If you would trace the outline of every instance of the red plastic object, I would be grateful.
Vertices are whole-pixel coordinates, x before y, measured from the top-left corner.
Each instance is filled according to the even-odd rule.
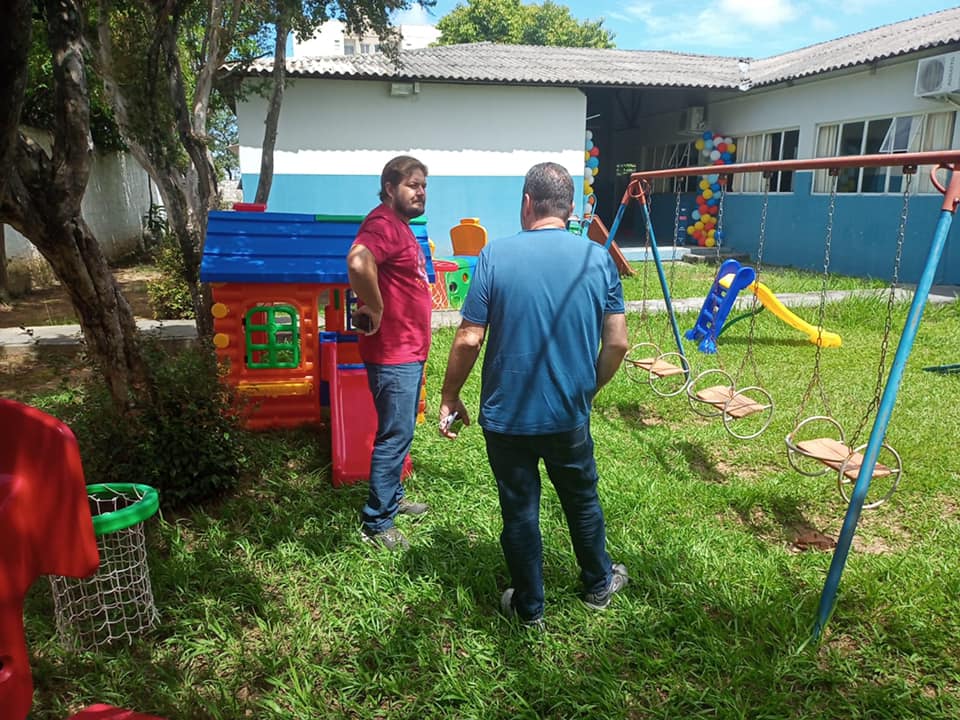
[[[70,717],[69,720],[164,720],[156,716],[143,714],[106,705],[99,704],[91,706],[77,714]]]
[[[71,577],[87,577],[97,570],[99,558],[78,446],[74,434],[64,423],[32,407],[0,398],[0,716],[5,720],[22,720],[27,717],[32,701],[33,688],[23,628],[23,600],[28,589],[40,575],[52,574]],[[75,716],[86,720],[161,720],[98,704]]]
[[[238,202],[233,204],[233,210],[247,212],[265,212],[267,207],[266,203],[254,203]]]

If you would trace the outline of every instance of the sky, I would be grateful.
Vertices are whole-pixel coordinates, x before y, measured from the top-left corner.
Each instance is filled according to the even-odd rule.
[[[565,5],[579,21],[604,19],[604,28],[614,33],[614,41],[618,49],[664,50],[695,54],[763,58],[956,6],[952,3],[926,0],[715,0],[705,3],[670,0],[555,0],[556,4]],[[466,0],[437,0],[436,6],[427,12],[417,6],[397,16],[396,23],[433,24],[459,4],[466,4]],[[542,4],[542,0],[522,0],[526,4]]]

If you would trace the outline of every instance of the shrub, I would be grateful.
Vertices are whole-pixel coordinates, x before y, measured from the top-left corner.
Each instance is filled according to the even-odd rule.
[[[220,496],[235,487],[245,464],[243,437],[228,388],[220,381],[215,355],[206,345],[193,344],[177,351],[154,339],[144,341],[143,352],[151,374],[150,384],[133,392],[131,411],[122,415],[114,408],[106,388],[100,383],[89,387],[73,418],[69,421],[80,443],[88,482],[144,483],[158,489],[163,507],[171,508],[192,504]]]
[[[148,297],[156,319],[194,319],[195,315],[191,296],[188,285],[184,278],[184,269],[182,253],[175,237],[165,232],[160,238],[152,254],[153,261],[160,272],[160,277],[150,283],[147,288]]]

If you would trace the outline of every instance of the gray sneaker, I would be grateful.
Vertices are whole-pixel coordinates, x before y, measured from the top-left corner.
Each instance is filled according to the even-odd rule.
[[[409,515],[413,517],[418,517],[427,513],[430,508],[426,503],[420,503],[411,501],[405,498],[404,498],[399,501],[398,508],[398,514]]]
[[[409,549],[409,543],[401,532],[395,526],[382,531],[374,533],[364,527],[360,529],[363,541],[379,548],[391,551],[404,550]]]
[[[595,593],[586,593],[582,598],[584,603],[590,608],[594,610],[605,610],[609,605],[614,594],[618,592],[628,584],[629,580],[626,567],[622,564],[613,564],[611,578],[607,587],[604,591]]]
[[[508,588],[502,595],[500,605],[501,613],[509,619],[518,621],[521,626],[534,630],[541,631],[545,631],[545,625],[543,617],[530,620],[523,620],[518,614],[512,604],[512,599],[514,592],[514,588]]]

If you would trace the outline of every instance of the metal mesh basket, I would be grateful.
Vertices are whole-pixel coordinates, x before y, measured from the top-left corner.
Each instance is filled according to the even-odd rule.
[[[152,487],[136,484],[102,484],[88,486],[87,490],[100,558],[100,566],[95,574],[87,578],[71,578],[50,575],[58,631],[64,646],[76,650],[90,650],[124,639],[129,640],[153,626],[159,618],[154,603],[147,562],[143,522],[154,515],[158,507],[158,494]]]

